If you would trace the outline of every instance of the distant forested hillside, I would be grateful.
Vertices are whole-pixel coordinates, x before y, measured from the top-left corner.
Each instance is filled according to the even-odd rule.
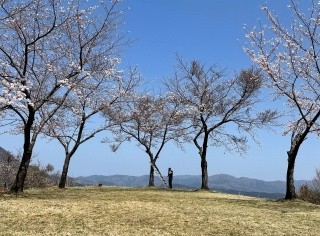
[[[245,195],[259,197],[276,199],[284,197],[285,189],[285,181],[268,181],[246,178],[238,178],[228,175],[220,174],[218,175],[209,176],[209,185],[210,189],[222,192]],[[140,176],[114,175],[109,176],[97,175],[93,175],[91,176],[74,178],[74,181],[81,185],[96,185],[101,184],[109,186],[143,187],[147,186],[148,180],[148,175]],[[201,177],[192,175],[182,175],[174,177],[173,186],[174,188],[187,189],[193,189],[195,190],[199,188],[201,183]],[[301,180],[296,182],[296,185],[299,189],[300,186],[309,181]],[[164,187],[159,178],[156,178],[156,186],[160,187]]]

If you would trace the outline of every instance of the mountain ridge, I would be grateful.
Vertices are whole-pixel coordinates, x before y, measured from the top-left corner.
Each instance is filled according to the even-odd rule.
[[[245,177],[239,177],[239,178],[226,174],[218,174],[209,176],[209,189],[222,192],[258,197],[275,199],[279,198],[283,198],[285,194],[286,185],[285,181],[278,180],[274,181],[268,181]],[[89,176],[81,176],[74,178],[75,182],[81,185],[97,185],[99,184],[109,186],[138,187],[146,187],[148,183],[149,177],[148,175],[137,176],[123,175],[91,175]],[[176,175],[173,180],[173,187],[179,189],[198,189],[201,185],[201,175]],[[308,180],[297,180],[295,182],[297,190],[302,185],[309,182]],[[159,178],[155,175],[155,187],[164,187]]]

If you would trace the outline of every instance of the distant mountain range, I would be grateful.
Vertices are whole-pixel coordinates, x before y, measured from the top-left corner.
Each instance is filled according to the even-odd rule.
[[[209,187],[211,190],[235,194],[266,198],[276,199],[283,198],[285,194],[286,184],[284,181],[265,181],[256,179],[244,178],[246,177],[238,178],[224,174],[209,176]],[[91,176],[72,178],[77,185],[96,185],[101,184],[107,186],[141,187],[147,186],[149,178],[147,175],[139,176],[117,175],[106,176],[102,175],[91,175]],[[201,185],[201,176],[189,175],[180,175],[178,176],[174,176],[173,183],[173,188],[184,189],[198,189]],[[11,157],[18,165],[18,160],[12,156],[11,153],[0,147],[0,163],[6,161],[6,158]],[[311,182],[306,180],[299,180],[295,182],[297,192],[301,185]],[[159,178],[155,175],[155,185],[158,187],[164,187]]]
[[[276,199],[283,198],[285,194],[286,184],[284,181],[265,181],[256,179],[244,178],[236,178],[236,177],[224,174],[209,176],[209,188],[216,191],[258,197]],[[90,175],[92,176],[74,178],[74,181],[80,185],[96,185],[101,184],[107,186],[143,187],[147,186],[149,176],[146,175],[142,176],[114,175],[109,176],[97,175]],[[201,184],[201,176],[187,175],[174,176],[173,183],[173,187],[180,189],[198,189]],[[310,182],[305,180],[299,180],[294,182],[297,190],[304,184]],[[155,185],[159,187],[164,187],[159,178],[155,175]]]

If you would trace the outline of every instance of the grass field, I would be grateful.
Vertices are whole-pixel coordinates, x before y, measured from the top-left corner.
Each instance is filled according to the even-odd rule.
[[[90,187],[86,188],[70,188],[63,190],[54,188],[39,190],[27,190],[21,195],[0,194],[0,235],[145,235],[320,235],[320,207],[300,201],[276,201],[210,192],[198,191],[174,191],[155,189],[141,189],[102,187]]]

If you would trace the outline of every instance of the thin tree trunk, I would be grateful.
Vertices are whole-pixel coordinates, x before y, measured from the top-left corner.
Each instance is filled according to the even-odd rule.
[[[300,134],[296,134],[292,139],[291,141],[291,145],[290,149],[287,153],[288,157],[288,163],[286,181],[286,192],[285,199],[289,199],[288,200],[297,198],[297,195],[295,191],[294,179],[294,175],[295,161],[298,154],[299,149],[301,145],[305,139],[311,128],[310,124],[304,131],[304,132]],[[315,120],[318,118],[314,118]],[[318,117],[320,114],[319,112]]]
[[[295,191],[294,178],[294,173],[295,161],[297,156],[297,152],[295,151],[291,152],[290,150],[288,153],[288,163],[286,181],[286,192],[285,199],[289,199],[288,200],[292,199],[297,198],[297,195]]]
[[[70,154],[66,154],[64,163],[63,168],[60,179],[58,187],[61,188],[65,188],[68,174],[68,170],[71,158],[71,155]]]
[[[155,186],[154,181],[154,168],[150,163],[150,170],[149,179],[149,183],[148,187],[154,187]]]
[[[32,151],[30,150],[24,150],[24,151],[20,164],[15,180],[12,186],[10,191],[15,193],[22,192],[23,192],[24,188],[25,181],[27,174],[28,169],[32,154]]]
[[[209,189],[208,184],[208,179],[207,164],[206,157],[201,157],[201,166],[202,176],[202,180],[201,189],[205,189],[207,190]]]
[[[25,124],[24,133],[24,140],[23,153],[19,168],[14,182],[12,186],[10,191],[15,193],[22,192],[23,192],[28,169],[32,155],[33,148],[35,140],[34,139],[31,143],[31,130],[34,120],[34,115],[35,115],[32,107],[29,107],[29,115],[27,123]]]
[[[207,148],[208,138],[208,134],[205,133],[203,142],[202,151],[200,154],[201,156],[201,164],[202,180],[201,189],[209,190],[208,183],[208,179],[207,162],[206,158]]]

